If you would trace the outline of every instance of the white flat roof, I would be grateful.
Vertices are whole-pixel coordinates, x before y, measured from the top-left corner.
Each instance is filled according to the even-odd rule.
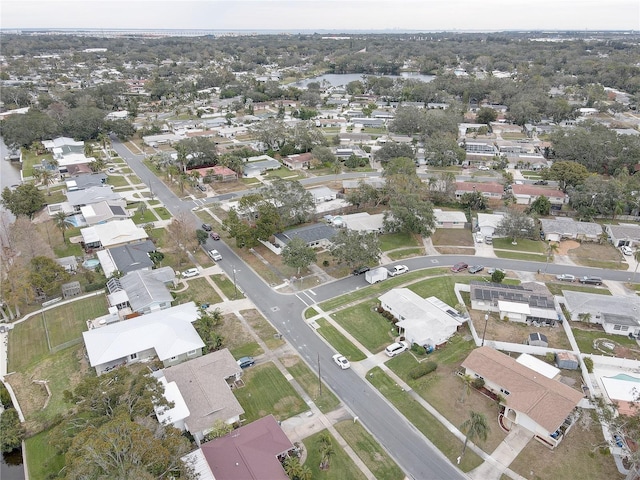
[[[521,314],[530,314],[530,308],[529,304],[512,302],[500,300],[498,302],[499,311],[504,312],[511,312]]]
[[[172,424],[185,419],[191,414],[181,394],[176,382],[168,382],[164,376],[158,379],[164,385],[164,391],[163,395],[168,402],[173,403],[173,407],[169,408],[161,406],[154,408],[158,421],[164,425]]]
[[[531,369],[550,379],[554,378],[560,373],[559,369],[551,365],[528,354],[522,353],[516,360],[518,363]]]

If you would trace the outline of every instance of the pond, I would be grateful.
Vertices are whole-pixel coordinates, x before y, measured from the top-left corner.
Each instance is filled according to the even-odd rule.
[[[3,454],[0,460],[0,478],[3,480],[25,480],[22,455],[21,448],[8,453]]]
[[[306,87],[309,83],[316,82],[321,83],[325,82],[332,86],[345,86],[352,81],[363,80],[364,76],[373,77],[380,77],[399,78],[420,80],[427,83],[433,81],[436,77],[433,75],[424,75],[417,72],[403,72],[399,75],[372,75],[356,73],[352,74],[325,74],[296,82],[290,85],[302,88]]]

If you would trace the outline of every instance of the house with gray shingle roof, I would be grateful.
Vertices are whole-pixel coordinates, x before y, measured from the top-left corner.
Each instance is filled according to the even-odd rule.
[[[638,336],[640,332],[640,297],[626,297],[595,294],[564,290],[563,295],[567,309],[570,313],[572,321],[582,321],[601,325],[606,333],[621,335],[631,335]]]
[[[134,312],[145,314],[154,311],[170,308],[174,298],[166,285],[172,285],[175,279],[175,271],[170,267],[164,267],[154,270],[138,270],[130,272],[119,279],[111,279],[107,285],[110,293],[108,299],[111,306],[116,306],[121,309],[127,306]],[[126,292],[126,302],[124,298],[122,292]]]
[[[319,223],[286,231],[275,235],[275,242],[278,247],[283,248],[294,238],[298,237],[305,241],[306,245],[310,247],[319,247],[326,248],[331,244],[331,240],[337,233],[336,229],[323,223]]]
[[[570,218],[554,218],[550,219],[539,219],[545,235],[545,240],[557,242],[564,239],[570,239],[594,241],[598,241],[601,234],[603,233],[601,225],[593,222],[586,222],[576,221]]]
[[[98,251],[97,255],[102,267],[104,274],[109,279],[116,270],[124,274],[138,270],[151,270],[154,264],[150,257],[150,253],[157,249],[151,240],[148,240],[140,242]]]
[[[620,224],[618,225],[605,225],[605,230],[614,246],[618,247],[626,245],[632,247],[640,246],[640,224]]]

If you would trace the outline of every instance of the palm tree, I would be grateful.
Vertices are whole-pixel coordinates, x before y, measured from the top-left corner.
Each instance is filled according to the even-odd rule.
[[[71,226],[66,222],[67,217],[64,211],[58,211],[53,217],[56,227],[61,231],[64,243],[66,244],[65,230]]]
[[[460,403],[464,403],[465,401],[465,397],[469,394],[471,390],[471,386],[473,381],[473,377],[467,374],[463,374],[461,378],[463,382],[463,388],[461,396],[459,401]]]
[[[549,262],[551,257],[553,257],[558,250],[559,250],[559,246],[558,243],[553,242],[549,241],[547,249],[547,257],[546,262],[545,269],[544,273],[546,274]]]
[[[468,441],[471,440],[472,442],[476,439],[483,441],[487,439],[490,428],[487,422],[487,420],[484,414],[470,411],[470,417],[462,423],[460,427],[461,431],[466,432],[465,440],[461,457],[464,456],[467,446]]]
[[[324,432],[320,437],[319,442],[319,451],[321,456],[321,460],[319,468],[322,470],[329,470],[331,457],[335,452],[334,448],[332,444],[331,438],[328,433]]]
[[[87,142],[85,142],[84,147],[84,153],[85,157],[91,157],[93,154],[93,148],[91,144]]]

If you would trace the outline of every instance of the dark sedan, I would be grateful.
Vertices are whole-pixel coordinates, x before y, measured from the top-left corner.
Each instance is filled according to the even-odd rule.
[[[467,264],[463,262],[459,262],[457,263],[451,267],[451,271],[455,273],[461,272],[462,271],[468,268],[468,264]]]

